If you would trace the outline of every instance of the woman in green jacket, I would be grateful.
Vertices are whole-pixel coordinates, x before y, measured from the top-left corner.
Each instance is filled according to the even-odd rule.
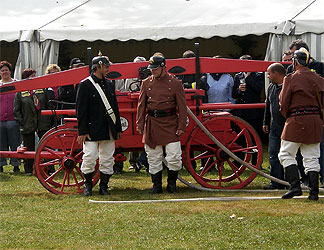
[[[47,116],[41,115],[41,110],[49,109],[48,102],[48,97],[45,89],[37,89],[35,90],[25,91],[16,93],[14,101],[14,116],[20,126],[20,132],[22,136],[23,141],[23,145],[27,148],[28,151],[35,151],[35,131],[40,139],[50,128],[52,128],[53,121],[51,116]],[[34,159],[26,159],[24,165],[26,175],[32,175]],[[33,69],[25,69],[22,74],[22,79],[25,79],[35,77],[36,71]]]

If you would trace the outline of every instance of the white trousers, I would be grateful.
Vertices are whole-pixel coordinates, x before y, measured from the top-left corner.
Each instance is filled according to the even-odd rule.
[[[115,140],[102,140],[100,141],[86,141],[83,145],[83,160],[81,168],[82,173],[87,174],[91,173],[95,171],[96,160],[97,160],[99,156],[99,171],[105,174],[113,175],[113,169],[114,157],[113,157],[115,150]]]
[[[181,144],[179,140],[178,142],[174,142],[167,144],[166,145],[166,156],[165,158],[168,164],[168,168],[173,171],[179,171],[182,167],[182,162],[181,157],[182,153],[181,148]],[[144,146],[147,155],[149,166],[149,173],[151,174],[155,174],[163,169],[162,161],[163,157],[163,149],[161,145],[157,145],[154,150],[146,144]]]
[[[300,147],[301,154],[303,157],[303,163],[305,170],[305,174],[306,174],[310,171],[320,172],[319,156],[320,158],[320,143],[313,144],[309,144],[297,143],[284,140],[281,140],[281,144],[280,151],[278,157],[280,161],[284,168],[294,164],[297,165],[296,157],[296,153]]]

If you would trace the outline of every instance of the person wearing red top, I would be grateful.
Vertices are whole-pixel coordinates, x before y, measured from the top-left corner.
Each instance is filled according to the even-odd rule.
[[[13,111],[13,105],[15,93],[4,94],[0,95],[0,150],[3,151],[9,151],[7,150],[15,151],[20,144],[19,124],[15,121]],[[12,66],[9,62],[5,61],[0,61],[0,76],[1,74],[0,86],[7,84],[15,80],[11,78]],[[10,163],[14,168],[14,172],[18,172],[21,170],[19,169],[20,161],[17,159],[11,158]],[[0,172],[3,172],[3,166],[7,165],[7,160],[4,158],[0,158]]]

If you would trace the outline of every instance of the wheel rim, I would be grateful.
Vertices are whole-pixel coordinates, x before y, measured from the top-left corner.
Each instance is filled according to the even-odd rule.
[[[185,147],[185,166],[194,179],[200,184],[206,188],[221,189],[236,189],[241,188],[247,185],[256,177],[256,173],[248,169],[231,158],[222,150],[197,126],[196,126],[189,135]],[[255,168],[259,169],[262,163],[263,154],[261,141],[255,130],[247,123],[243,120],[237,117],[228,115],[214,115],[216,116],[204,120],[203,124],[213,135],[217,139],[233,153],[240,158],[249,164],[253,164]],[[199,164],[204,158],[206,162],[199,167]],[[215,169],[211,168],[215,164]],[[196,163],[196,169],[194,166]]]
[[[80,169],[82,161],[82,146],[77,141],[77,130],[73,129],[62,129],[54,131],[46,136],[43,137],[38,146],[35,158],[35,163],[37,178],[44,187],[52,193],[59,194],[82,193],[83,191],[84,178]],[[97,163],[93,179],[94,186],[98,182],[99,178],[98,164]],[[54,170],[55,172],[50,175],[47,171],[51,170],[49,166],[54,166]]]

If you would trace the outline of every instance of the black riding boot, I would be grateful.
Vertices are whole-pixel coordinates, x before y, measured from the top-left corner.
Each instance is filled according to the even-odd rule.
[[[83,192],[85,196],[92,196],[92,186],[93,188],[92,175],[94,173],[90,173],[88,174],[83,174],[84,178],[85,178],[84,187],[84,192]]]
[[[293,196],[298,196],[302,195],[302,191],[300,185],[299,173],[298,170],[297,165],[293,164],[285,168],[286,178],[288,181],[290,185],[289,191],[281,197],[283,198],[281,199],[289,199],[295,197]]]
[[[308,198],[310,200],[318,200],[319,188],[319,172],[311,171],[310,171],[306,174],[308,175],[309,185],[310,190]]]
[[[176,184],[176,183],[178,176],[178,171],[173,171],[168,169],[168,176],[167,183],[168,181],[167,187],[167,191],[170,193],[177,193]]]
[[[108,183],[111,176],[112,175],[101,173],[103,172],[100,172],[100,176],[99,193],[101,195],[109,195],[108,188]]]
[[[122,174],[123,172],[123,162],[119,162],[117,160],[113,166],[113,169],[115,174]]]
[[[163,193],[162,186],[162,170],[160,171],[155,174],[151,174],[152,181],[153,183],[153,187],[151,191],[149,192],[152,194]]]

